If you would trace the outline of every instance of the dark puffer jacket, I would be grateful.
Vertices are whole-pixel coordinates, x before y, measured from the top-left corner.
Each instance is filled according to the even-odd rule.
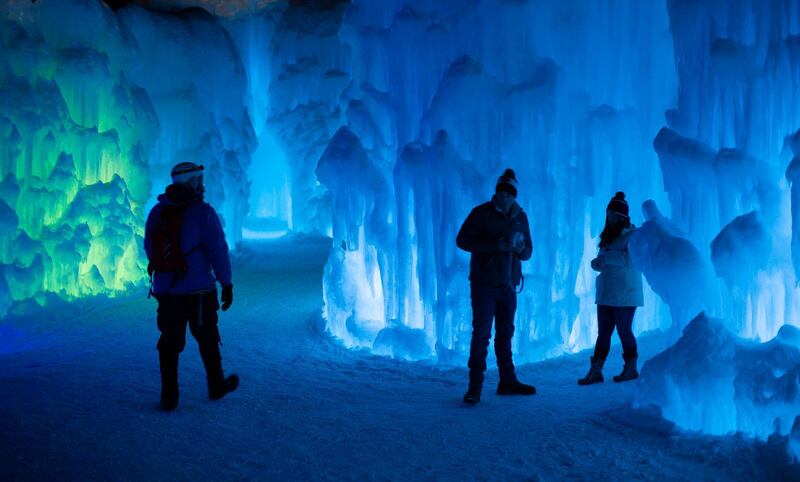
[[[474,208],[467,217],[458,234],[456,241],[458,247],[471,253],[470,270],[470,280],[473,285],[507,288],[513,288],[521,282],[521,262],[530,259],[532,252],[532,243],[527,215],[515,201],[507,216],[495,203],[493,199]],[[500,240],[511,240],[514,232],[522,233],[526,245],[520,253],[500,251]]]

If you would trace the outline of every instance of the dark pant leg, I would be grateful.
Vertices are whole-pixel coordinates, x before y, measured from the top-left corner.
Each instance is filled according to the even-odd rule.
[[[178,387],[178,365],[179,355],[185,347],[186,326],[188,317],[180,298],[175,296],[158,296],[157,323],[158,328],[161,333],[157,346],[159,353],[160,368],[162,383],[162,389],[172,395],[176,395]]]
[[[636,307],[614,307],[614,317],[618,335],[622,343],[623,349],[623,357],[626,361],[638,357],[637,343],[632,330],[632,325]]]
[[[168,352],[178,354],[182,352],[185,346],[186,325],[189,317],[185,305],[182,301],[183,296],[159,296],[158,300],[157,319],[157,325],[161,335],[158,342],[157,347],[160,352]]]
[[[206,370],[209,387],[221,384],[223,379],[223,373],[219,346],[220,338],[218,328],[218,317],[217,312],[218,306],[216,290],[212,292],[191,296],[192,314],[189,324],[191,333],[198,343],[200,354]]]
[[[491,288],[476,286],[471,286],[471,300],[473,316],[473,328],[468,365],[470,372],[470,385],[482,385],[486,368],[487,349],[491,335],[492,320],[495,314],[496,298]]]
[[[502,291],[496,301],[495,322],[495,340],[494,338],[495,351],[499,372],[499,377],[501,382],[512,382],[516,381],[515,369],[512,356],[512,339],[515,330],[514,321],[517,303],[516,294],[513,290],[507,289]]]
[[[610,350],[611,337],[615,328],[614,307],[603,305],[597,305],[598,329],[598,333],[594,353],[595,359],[605,360]]]

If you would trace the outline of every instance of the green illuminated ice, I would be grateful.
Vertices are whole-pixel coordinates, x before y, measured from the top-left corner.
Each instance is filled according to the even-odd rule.
[[[160,128],[147,94],[127,80],[123,70],[126,59],[112,53],[125,41],[113,18],[101,4],[84,6],[99,24],[70,33],[69,29],[44,30],[56,20],[51,12],[32,7],[3,14],[0,43],[0,229],[0,284],[9,293],[5,303],[53,293],[66,298],[103,294],[111,296],[131,285],[142,282],[146,276],[142,249],[144,206],[150,196],[151,187],[147,155]]]

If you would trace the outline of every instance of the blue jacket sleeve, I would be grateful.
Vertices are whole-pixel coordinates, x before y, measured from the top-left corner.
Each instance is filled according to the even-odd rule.
[[[456,243],[459,248],[470,253],[486,253],[490,254],[498,251],[498,239],[491,239],[484,236],[481,232],[479,215],[474,208],[470,213],[460,229],[456,239]]]
[[[205,224],[205,230],[203,242],[203,247],[211,263],[216,279],[223,287],[231,284],[232,273],[229,255],[229,250],[219,218],[215,210],[209,204],[207,221]]]

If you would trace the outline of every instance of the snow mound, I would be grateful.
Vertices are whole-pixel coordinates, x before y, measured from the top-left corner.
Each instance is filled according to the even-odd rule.
[[[736,337],[726,327],[722,320],[711,318],[702,313],[689,323],[677,343],[645,363],[634,405],[640,407],[651,405],[660,407],[662,416],[685,429],[716,435],[741,433],[763,441],[772,435],[787,436],[789,454],[797,459],[800,454],[800,419],[797,408],[800,401],[800,329],[784,324],[773,339],[764,344]]]
[[[411,360],[417,360],[429,358],[434,356],[427,340],[425,330],[412,328],[401,325],[387,327],[381,330],[378,334],[373,345],[373,349],[376,354]]]

